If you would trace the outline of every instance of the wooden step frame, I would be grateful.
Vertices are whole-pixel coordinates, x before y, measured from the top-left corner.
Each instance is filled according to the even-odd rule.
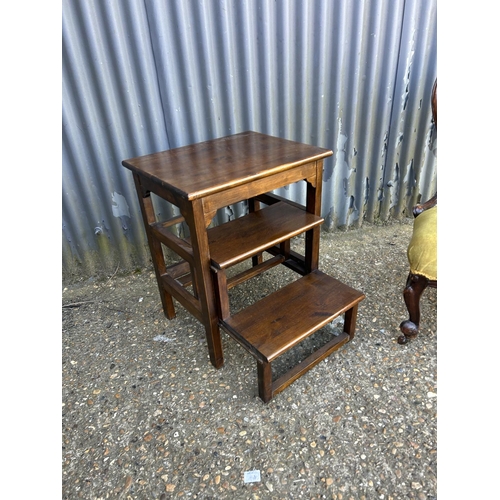
[[[230,315],[229,297],[228,292],[232,287],[240,284],[280,264],[287,265],[300,274],[306,274],[305,257],[290,251],[290,243],[292,238],[304,233],[308,233],[321,225],[325,219],[308,212],[302,207],[281,198],[277,199],[271,195],[266,194],[265,200],[270,204],[266,207],[257,209],[253,206],[249,214],[211,229],[208,232],[215,292],[219,318],[223,320]],[[227,269],[252,257],[252,267],[228,279],[226,272]],[[274,256],[265,261],[260,258],[264,250]]]
[[[323,218],[307,212],[303,206],[271,193],[265,193],[248,201],[251,208],[249,214],[207,230],[211,255],[211,264],[216,293],[220,299],[216,301],[219,316],[224,317],[229,314],[227,290],[279,264],[283,264],[302,274],[305,273],[305,257],[290,250],[290,239],[298,235],[310,231],[324,222]],[[171,227],[184,221],[183,216],[175,216],[166,221],[149,223],[149,228],[154,238],[179,256],[180,260],[172,265],[165,267],[158,280],[162,287],[171,295],[175,296],[177,300],[197,318],[201,319],[201,307],[193,271],[194,261],[190,238],[180,238],[171,231]],[[253,267],[227,280],[225,269],[252,257]],[[256,259],[256,255],[261,256],[264,250],[275,257],[268,260]],[[167,317],[171,319],[175,316],[173,303],[169,304]],[[260,202],[266,203],[267,207],[261,208]],[[187,290],[187,286],[192,286],[192,294]],[[241,237],[250,233],[252,238]]]
[[[354,336],[359,302],[365,298],[364,294],[319,271],[316,270],[289,284],[236,314],[221,321],[221,327],[245,348],[257,361],[258,394],[266,404],[276,395],[340,347],[351,340]],[[277,379],[273,381],[271,363],[330,322],[344,313],[344,326],[342,332]]]

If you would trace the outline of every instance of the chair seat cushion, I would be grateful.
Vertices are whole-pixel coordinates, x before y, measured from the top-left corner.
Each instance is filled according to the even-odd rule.
[[[415,218],[412,237],[407,252],[411,273],[422,275],[431,280],[437,280],[437,205],[426,210]]]

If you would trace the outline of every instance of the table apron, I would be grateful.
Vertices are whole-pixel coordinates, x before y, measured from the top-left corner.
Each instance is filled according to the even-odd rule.
[[[230,205],[288,185],[303,180],[305,180],[313,186],[316,187],[317,169],[317,161],[302,165],[256,180],[243,184],[203,197],[203,209],[205,216],[205,222],[207,227],[216,214],[217,210]]]

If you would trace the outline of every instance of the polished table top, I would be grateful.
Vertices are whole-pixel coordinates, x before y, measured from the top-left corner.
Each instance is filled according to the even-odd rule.
[[[279,138],[255,132],[249,131],[203,142],[122,161],[124,166],[141,175],[189,200],[193,200],[264,178],[300,165],[325,158],[332,155],[331,150]]]

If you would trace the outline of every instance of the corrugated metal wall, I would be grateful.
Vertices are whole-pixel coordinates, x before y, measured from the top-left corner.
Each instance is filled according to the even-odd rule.
[[[430,197],[436,189],[435,131],[431,121],[430,94],[437,72],[436,39],[437,0],[63,0],[63,275],[87,275],[148,264],[150,257],[130,172],[120,164],[123,159],[248,130],[260,132],[332,149],[335,155],[325,161],[322,210],[327,230],[406,215],[416,201]],[[245,212],[243,203],[219,212],[216,223]],[[303,187],[299,182],[281,194],[301,202]],[[159,199],[155,203],[160,217],[169,216],[175,209]]]

